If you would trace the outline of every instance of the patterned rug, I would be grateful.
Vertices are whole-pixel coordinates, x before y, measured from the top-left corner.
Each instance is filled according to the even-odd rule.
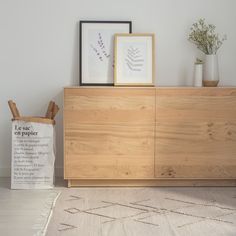
[[[184,236],[236,236],[236,188],[227,187],[211,188],[204,187],[184,188],[176,188],[164,187],[162,188],[84,188],[64,189],[61,194],[56,204],[53,215],[48,227],[47,236],[63,235],[64,236],[85,236],[89,235],[98,236]]]

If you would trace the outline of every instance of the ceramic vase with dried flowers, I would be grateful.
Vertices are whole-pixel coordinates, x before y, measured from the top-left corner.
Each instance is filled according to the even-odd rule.
[[[203,68],[203,85],[209,87],[215,87],[218,85],[219,79],[219,74],[218,59],[217,52],[218,50],[226,39],[226,34],[222,37],[220,37],[218,33],[215,33],[216,26],[212,24],[207,24],[205,23],[205,19],[200,19],[200,20],[192,25],[190,34],[189,35],[189,40],[197,46],[197,48],[201,50],[205,55],[205,60]]]

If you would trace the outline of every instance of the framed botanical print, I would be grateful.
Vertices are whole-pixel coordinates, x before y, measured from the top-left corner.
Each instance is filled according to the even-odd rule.
[[[115,34],[115,58],[114,81],[115,85],[122,86],[154,86],[155,66],[155,39],[154,34]]]
[[[114,35],[117,33],[132,33],[132,25],[131,21],[80,21],[80,85],[114,85],[114,54],[113,56],[114,48]]]

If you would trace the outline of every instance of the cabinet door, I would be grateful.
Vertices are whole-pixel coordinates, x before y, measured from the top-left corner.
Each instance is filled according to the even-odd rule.
[[[156,121],[155,166],[155,177],[160,178],[231,178],[236,178],[236,89],[224,88],[206,88],[164,89],[159,88],[156,94]]]
[[[155,88],[69,88],[64,91],[64,123],[65,175],[65,179],[74,179],[109,178],[113,179],[144,178],[154,178],[154,141],[155,119]]]

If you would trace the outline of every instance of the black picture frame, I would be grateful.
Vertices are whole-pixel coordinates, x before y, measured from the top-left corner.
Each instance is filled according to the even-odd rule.
[[[113,83],[100,83],[94,82],[96,83],[91,82],[91,83],[84,82],[82,76],[83,78],[83,51],[84,49],[82,45],[83,45],[83,25],[86,24],[124,24],[128,25],[128,32],[126,33],[132,33],[132,21],[104,21],[86,20],[81,20],[79,23],[79,82],[80,86],[114,86],[114,80]],[[113,47],[114,49],[114,44]],[[117,33],[119,33],[118,31]]]

